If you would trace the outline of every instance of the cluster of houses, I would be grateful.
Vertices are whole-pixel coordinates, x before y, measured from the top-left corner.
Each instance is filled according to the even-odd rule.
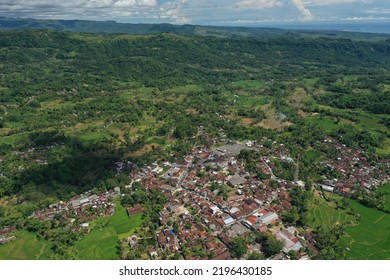
[[[334,159],[325,161],[322,163],[329,175],[324,175],[321,186],[323,190],[330,192],[335,192],[342,195],[351,196],[356,189],[363,188],[368,192],[385,183],[390,180],[388,161],[378,161],[374,163],[368,159],[367,153],[360,149],[352,149],[334,139],[327,139],[321,144],[333,150],[336,154]],[[337,178],[334,178],[334,173],[338,174]]]
[[[2,245],[12,241],[16,239],[17,238],[16,235],[17,230],[15,226],[11,226],[0,229],[0,244]]]
[[[284,224],[280,217],[292,209],[292,199],[289,194],[290,189],[304,187],[304,182],[293,182],[280,179],[274,175],[273,158],[293,163],[288,150],[283,144],[272,143],[272,149],[249,141],[245,143],[233,142],[215,149],[202,146],[192,148],[182,161],[173,163],[167,162],[151,164],[142,168],[135,168],[131,162],[117,162],[116,167],[118,172],[131,171],[132,183],[126,188],[131,188],[135,181],[147,189],[158,189],[165,194],[167,199],[163,209],[160,213],[159,226],[155,236],[157,247],[147,249],[151,258],[158,258],[163,251],[165,255],[179,252],[185,259],[204,259],[227,260],[232,258],[230,251],[233,238],[246,236],[254,232],[270,232],[284,244],[282,258],[287,256],[290,251],[297,252],[299,258],[306,259],[305,248],[315,252],[315,238],[311,232],[298,233],[295,228]],[[337,151],[337,158],[322,163],[325,168],[339,174],[337,179],[330,176],[324,176],[321,185],[324,190],[350,195],[358,186],[368,190],[390,180],[386,170],[389,166],[389,161],[372,165],[363,151],[349,148],[332,139],[328,139],[320,144]],[[110,200],[121,195],[119,187],[111,191],[98,194],[87,192],[72,198],[67,202],[52,204],[48,208],[34,212],[31,217],[43,220],[50,220],[60,216],[71,224],[76,224],[78,229],[85,232],[89,231],[88,221],[103,216],[112,216],[115,212],[115,204]],[[265,180],[246,170],[246,162],[239,156],[242,149],[257,151],[260,155],[256,163],[256,168],[267,175]],[[144,208],[140,203],[126,210],[129,216],[144,213]],[[133,249],[137,247],[137,236],[132,236],[127,240]],[[9,229],[0,230],[0,244],[6,237]],[[249,251],[254,252],[262,249],[257,245],[247,244]]]
[[[146,167],[133,174],[134,178],[146,188],[158,188],[166,193],[167,201],[160,215],[160,229],[156,234],[156,239],[160,250],[171,253],[180,251],[186,259],[230,259],[231,239],[238,236],[245,237],[254,231],[263,232],[270,231],[284,240],[290,240],[286,244],[285,251],[294,250],[298,251],[305,246],[300,241],[296,242],[295,232],[289,234],[285,233],[286,228],[278,216],[291,209],[290,189],[296,187],[295,183],[277,179],[272,172],[272,167],[268,164],[272,150],[251,143],[231,143],[213,150],[206,147],[195,147],[184,158],[184,162],[155,164]],[[255,174],[246,171],[245,162],[238,157],[242,149],[255,150],[261,151],[264,155],[257,163],[258,168],[266,174],[272,175],[273,179],[259,180],[255,178]],[[288,150],[282,145],[278,145],[275,156],[281,157],[288,155]],[[153,248],[153,253],[157,255],[157,250]]]
[[[91,221],[99,217],[106,216],[111,216],[115,214],[115,204],[111,202],[112,198],[116,197],[120,195],[120,188],[117,187],[113,190],[98,194],[94,194],[89,192],[73,197],[67,202],[60,201],[59,203],[52,204],[47,208],[35,211],[29,218],[35,218],[41,220],[51,220],[57,218],[67,222],[70,225],[74,225],[74,230],[80,230],[86,232],[90,231],[88,221]]]
[[[219,148],[194,147],[182,162],[157,164],[140,169],[134,176],[145,187],[158,188],[166,193],[168,200],[160,214],[160,230],[156,237],[160,250],[174,252],[180,250],[187,259],[231,259],[229,251],[231,239],[238,236],[245,236],[254,231],[271,233],[284,244],[283,251],[286,255],[290,251],[301,252],[297,254],[304,260],[308,256],[301,253],[305,247],[316,252],[314,236],[308,232],[299,236],[295,228],[284,225],[279,217],[292,209],[289,189],[306,186],[302,181],[292,182],[277,178],[274,174],[275,167],[272,162],[274,158],[293,163],[288,150],[283,144],[273,143],[272,149],[251,142],[241,143],[227,143]],[[325,166],[338,170],[343,175],[337,180],[324,178],[323,186],[333,188],[341,193],[346,193],[359,186],[368,189],[388,181],[389,176],[380,165],[374,166],[369,163],[363,151],[351,149],[333,140],[328,139],[323,144],[334,148],[339,152],[336,160],[323,162]],[[246,171],[244,160],[240,160],[239,154],[242,149],[257,151],[262,155],[255,165],[261,172],[268,175],[268,179],[260,180],[253,174]]]

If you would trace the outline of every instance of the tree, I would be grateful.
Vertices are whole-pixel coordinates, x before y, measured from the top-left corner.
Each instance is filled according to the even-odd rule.
[[[247,244],[246,240],[242,237],[236,237],[231,240],[232,247],[233,252],[235,256],[235,257],[239,258],[246,253],[248,248],[247,248],[246,244]]]
[[[258,252],[253,252],[248,256],[248,260],[264,260],[264,255],[262,253]]]
[[[4,215],[5,217],[6,212],[6,208],[5,207],[0,205],[0,217],[1,219]]]
[[[317,235],[316,241],[317,241],[315,245],[319,251],[319,254],[317,255],[317,259],[330,260],[334,260],[343,259],[345,255],[344,248],[339,245],[339,240],[345,233],[345,227],[341,225],[338,225],[331,228],[319,228],[316,232],[316,237]]]
[[[34,218],[30,219],[27,219],[26,222],[25,226],[26,230],[32,232],[36,232],[42,227],[41,223],[38,219]]]
[[[263,248],[264,254],[268,257],[270,257],[280,252],[282,249],[284,245],[282,241],[276,239],[275,235],[268,233],[264,235],[266,236],[266,238],[265,242],[263,244]]]
[[[299,214],[296,206],[293,206],[290,211],[286,212],[282,217],[285,222],[291,224],[296,224],[296,222],[300,219],[300,215]]]
[[[290,250],[288,253],[289,258],[292,260],[296,260],[297,258],[297,252],[293,250]]]

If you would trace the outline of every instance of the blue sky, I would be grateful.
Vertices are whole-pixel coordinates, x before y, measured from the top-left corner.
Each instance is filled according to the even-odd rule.
[[[249,25],[283,23],[281,24],[296,23],[343,22],[371,22],[375,21],[390,22],[390,0],[206,0],[69,0],[0,0],[0,16],[41,18],[50,19],[78,19],[101,20],[115,20],[119,22],[143,23],[148,22],[165,22],[177,24],[183,24],[187,23],[196,24],[225,25]]]

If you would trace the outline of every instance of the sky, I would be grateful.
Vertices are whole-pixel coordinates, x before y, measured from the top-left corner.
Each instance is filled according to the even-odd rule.
[[[159,23],[215,25],[240,25],[244,26],[271,23],[310,23],[333,22],[390,22],[390,0],[70,0],[69,0],[0,0],[0,16],[45,19],[75,19],[98,20],[112,20],[125,23]]]

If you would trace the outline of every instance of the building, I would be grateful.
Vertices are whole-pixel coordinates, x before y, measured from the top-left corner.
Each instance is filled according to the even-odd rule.
[[[138,214],[145,212],[144,211],[143,207],[139,204],[138,204],[131,208],[128,208],[127,211],[128,215],[130,216]]]
[[[247,180],[243,177],[237,174],[233,175],[231,179],[228,182],[230,185],[234,187],[245,184]]]
[[[323,185],[321,185],[321,186],[324,191],[333,192],[334,191],[334,187]]]
[[[259,221],[264,224],[268,224],[278,219],[278,215],[274,212],[270,212],[264,215],[259,217]]]
[[[303,247],[301,243],[297,237],[294,234],[295,229],[293,228],[289,228],[285,230],[282,230],[276,233],[276,238],[284,243],[283,252],[287,253],[292,250],[297,252],[298,251]]]

